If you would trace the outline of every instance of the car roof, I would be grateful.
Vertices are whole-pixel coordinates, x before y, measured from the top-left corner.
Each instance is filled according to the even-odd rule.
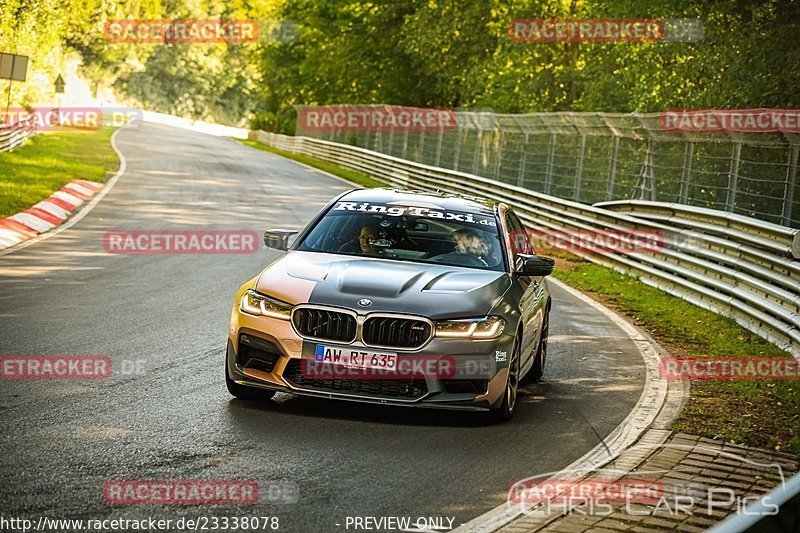
[[[412,205],[419,203],[432,204],[443,210],[457,211],[488,215],[494,215],[497,202],[485,198],[460,195],[438,191],[421,191],[392,188],[371,188],[369,189],[360,189],[351,191],[342,196],[338,201],[346,201],[376,203],[395,203]]]

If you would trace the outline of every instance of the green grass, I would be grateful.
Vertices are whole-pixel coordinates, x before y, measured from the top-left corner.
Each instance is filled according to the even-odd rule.
[[[591,294],[597,299],[626,315],[648,332],[675,357],[792,357],[788,353],[741,327],[733,320],[700,308],[643,283],[632,277],[568,254],[553,252],[558,258],[556,277],[574,287]],[[673,428],[677,431],[761,447],[790,450],[800,454],[800,385],[795,381],[744,380],[740,381],[691,381],[690,400]]]
[[[634,278],[559,250],[548,250],[542,254],[557,258],[555,277],[585,292],[632,320],[636,325],[650,333],[673,357],[791,357],[788,353],[741,327],[733,320],[703,309],[645,284]],[[692,381],[690,399],[673,428],[678,431],[760,447],[789,450],[800,453],[800,388],[795,381]],[[284,152],[254,141],[241,141],[248,145],[296,160],[326,171],[366,187],[384,186],[368,176],[347,170],[311,157]]]
[[[110,127],[91,131],[80,131],[44,132],[35,136],[24,145],[11,152],[0,153],[0,217],[5,217],[22,211],[44,199],[67,183],[75,179],[103,182],[119,168],[119,161],[109,142],[113,131]]]
[[[282,150],[277,149],[255,140],[243,140],[239,139],[242,143],[255,148],[273,153],[305,164],[324,171],[350,181],[359,186],[366,188],[385,187],[386,185],[376,180],[365,174],[350,170],[344,169],[336,165],[311,157],[301,154],[296,154]]]

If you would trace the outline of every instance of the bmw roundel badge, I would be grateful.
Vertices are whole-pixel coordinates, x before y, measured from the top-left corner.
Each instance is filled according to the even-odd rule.
[[[372,303],[371,299],[363,298],[358,301],[358,305],[365,307],[370,306]]]

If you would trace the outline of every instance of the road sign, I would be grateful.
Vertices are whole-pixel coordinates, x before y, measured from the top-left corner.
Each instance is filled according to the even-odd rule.
[[[61,75],[59,74],[56,79],[55,82],[55,92],[63,95],[65,87],[65,83]]]
[[[25,81],[27,71],[28,57],[20,55],[4,53],[0,53],[0,79],[7,79],[17,81]]]
[[[28,60],[27,56],[5,53],[0,53],[0,79],[9,79],[8,90],[7,103],[5,115],[7,121],[11,98],[11,89],[12,81],[20,81],[24,82],[26,78]]]

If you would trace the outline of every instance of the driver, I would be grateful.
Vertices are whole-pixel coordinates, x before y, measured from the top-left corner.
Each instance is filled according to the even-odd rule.
[[[451,233],[451,237],[455,244],[454,252],[457,253],[471,255],[479,259],[485,264],[490,251],[490,244],[481,233],[475,230],[467,228],[462,228]]]
[[[378,226],[373,220],[364,224],[361,228],[356,238],[342,245],[339,249],[340,252],[349,253],[360,253],[366,255],[381,255],[383,251],[372,243],[378,238]]]

